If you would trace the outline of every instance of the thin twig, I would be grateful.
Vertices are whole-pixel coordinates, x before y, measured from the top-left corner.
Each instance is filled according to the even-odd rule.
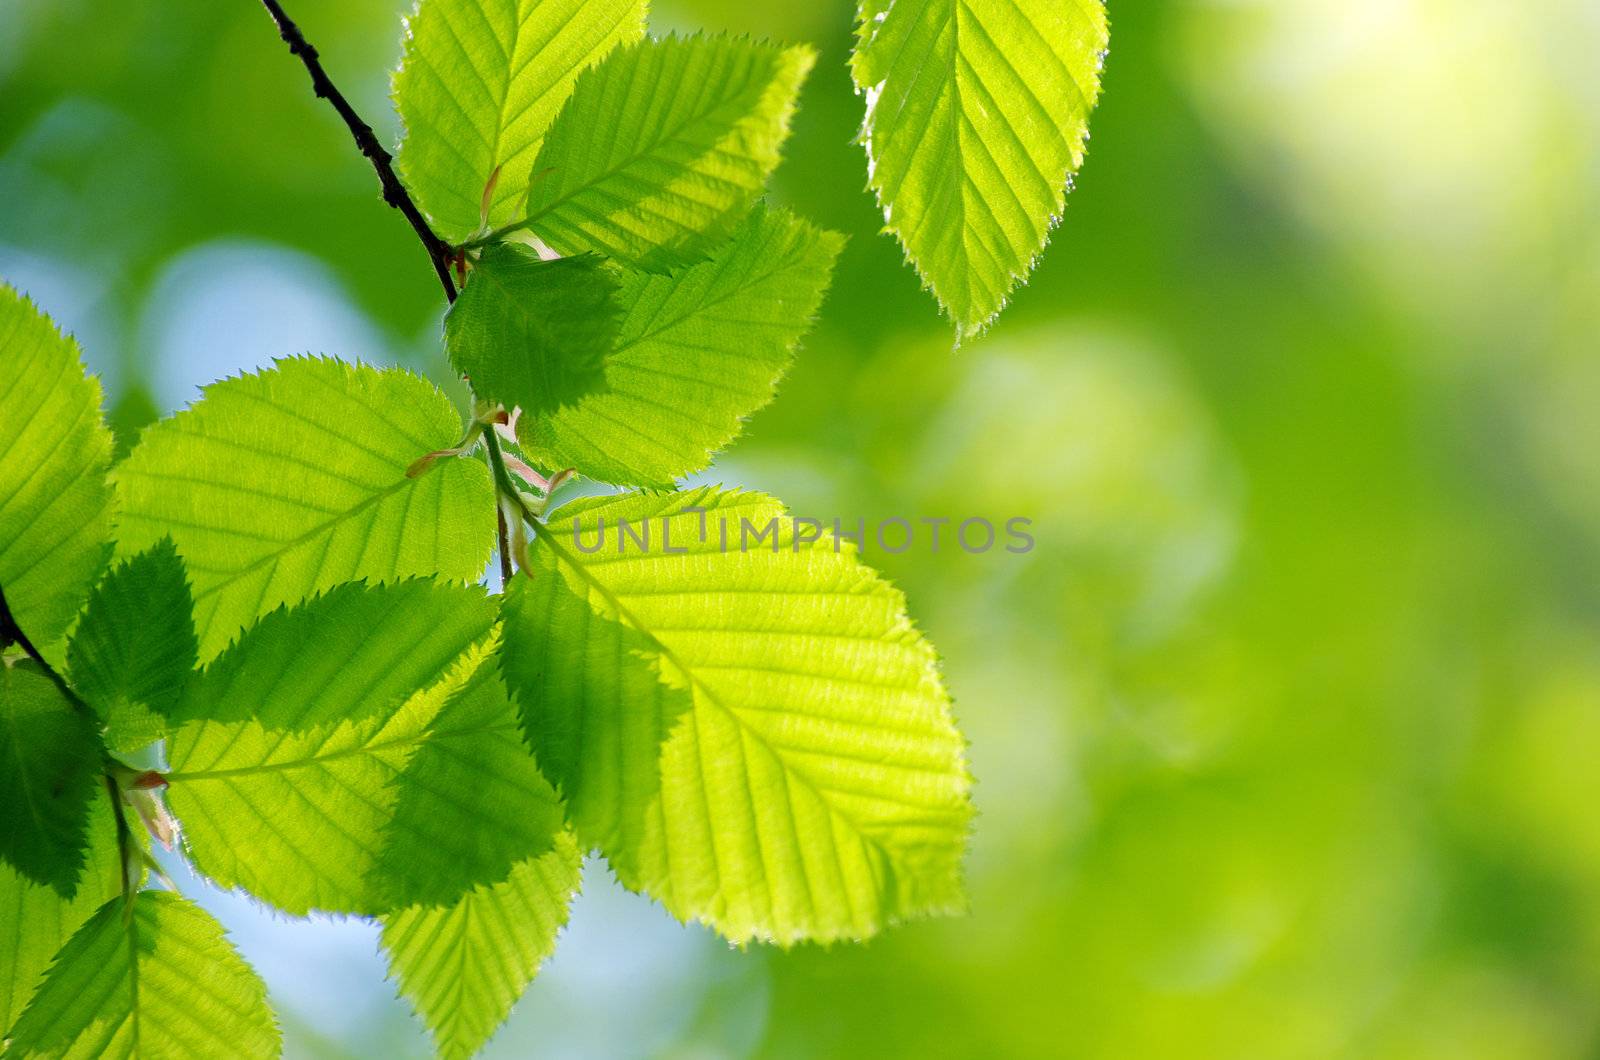
[[[511,480],[504,461],[504,456],[492,425],[482,423],[481,431],[495,483],[499,492],[512,502],[520,516],[527,522],[535,521],[536,515],[528,506],[521,493]]]
[[[448,299],[453,302],[456,296],[456,288],[450,274],[452,248],[433,231],[395,173],[391,155],[379,142],[371,127],[363,120],[333,83],[321,65],[317,50],[307,42],[297,25],[290,19],[277,0],[262,0],[290,51],[301,60],[310,75],[316,96],[329,100],[350,131],[359,149],[371,162],[381,182],[384,200],[407,218],[427,251]]]
[[[358,147],[374,166],[383,188],[385,201],[408,219],[427,251],[449,301],[454,302],[457,292],[449,271],[455,254],[452,248],[433,231],[400,181],[392,166],[392,156],[381,146],[371,128],[357,113],[327,75],[314,48],[284,11],[278,0],[262,0],[292,53],[302,61],[310,75],[316,95],[329,101],[348,127]],[[484,441],[498,486],[517,504],[522,515],[531,518],[505,473],[498,440],[491,429],[485,427]],[[509,583],[513,571],[505,513],[496,511],[501,573],[504,583]]]
[[[0,586],[0,649],[14,642],[32,659],[69,703],[92,718],[96,717],[93,710],[62,677],[46,659],[17,623],[4,594],[4,589]]]

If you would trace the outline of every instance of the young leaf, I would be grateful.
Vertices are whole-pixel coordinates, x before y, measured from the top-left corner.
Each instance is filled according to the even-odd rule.
[[[571,832],[562,831],[549,852],[518,864],[503,883],[473,890],[452,906],[441,908],[410,908],[384,917],[382,940],[393,979],[432,1032],[437,1052],[445,1060],[462,1060],[476,1053],[502,1023],[555,946],[556,937],[568,919],[571,900],[578,888],[583,856]]]
[[[302,731],[273,728],[258,720],[193,722],[177,728],[170,741],[169,806],[182,822],[188,852],[196,868],[224,888],[236,886],[292,915],[313,911],[373,916],[415,904],[453,902],[470,887],[503,881],[514,863],[548,850],[561,817],[555,795],[516,740],[515,714],[502,697],[500,717],[490,722],[478,708],[447,710],[455,694],[468,687],[491,647],[463,645],[464,655],[443,680],[385,712]],[[397,820],[412,825],[431,816],[457,829],[437,843],[398,829]],[[435,827],[426,838],[442,839]]]
[[[84,865],[88,805],[97,785],[102,748],[92,719],[62,695],[54,682],[28,660],[11,666],[0,663],[0,808],[0,856],[32,880],[53,887],[64,899],[74,897]]]
[[[297,732],[380,714],[387,717],[412,694],[440,679],[470,646],[488,636],[496,611],[481,588],[414,579],[385,585],[343,584],[305,602],[269,613],[198,675],[173,713],[175,720],[259,721],[266,729]]]
[[[843,237],[816,229],[785,211],[758,208],[733,239],[705,262],[669,275],[627,274],[619,301],[628,307],[614,351],[606,358],[605,389],[550,417],[519,420],[519,434],[528,454],[554,468],[575,467],[586,476],[613,483],[668,488],[675,478],[700,470],[739,433],[744,418],[767,403],[790,361],[792,349],[809,326],[825,289]]]
[[[448,399],[430,383],[408,372],[309,357],[280,360],[274,368],[213,383],[194,406],[148,429],[133,452],[114,472],[123,503],[118,545],[123,554],[141,551],[170,533],[186,564],[195,596],[195,620],[202,662],[213,657],[245,626],[282,604],[293,603],[340,582],[362,579],[384,582],[422,574],[476,580],[486,567],[495,535],[493,488],[481,461],[446,459],[414,479],[405,473],[418,456],[455,446],[463,425]]]
[[[101,416],[99,382],[85,374],[75,341],[62,335],[30,301],[10,287],[0,283],[0,585],[18,626],[50,657],[59,654],[55,644],[77,614],[104,559],[112,512],[111,493],[105,478],[114,441]]]
[[[460,242],[479,228],[483,190],[497,169],[501,174],[489,202],[487,223],[496,227],[515,220],[525,198],[529,173],[547,128],[566,99],[579,73],[618,45],[639,40],[644,32],[645,0],[422,0],[407,26],[405,56],[394,83],[395,101],[408,132],[397,155],[401,177],[443,238]]]
[[[181,559],[169,538],[115,567],[91,592],[87,608],[68,646],[68,662],[74,687],[100,714],[107,727],[107,740],[115,750],[131,750],[159,739],[163,731],[158,715],[170,713],[182,694],[197,657],[192,598]]]
[[[84,870],[72,899],[65,899],[52,887],[34,883],[0,862],[0,1041],[19,1017],[59,948],[105,901],[121,893],[121,860],[118,851],[113,813],[105,788],[97,784],[87,809],[87,849]]]
[[[566,255],[592,250],[654,271],[699,258],[730,236],[777,164],[798,89],[815,59],[809,47],[784,48],[724,37],[680,39],[648,40],[617,50],[579,77],[570,99],[556,118],[539,153],[528,198],[527,225],[549,246]]]
[[[452,365],[469,378],[478,397],[521,408],[531,418],[551,413],[604,386],[604,357],[616,338],[621,309],[617,299],[617,282],[598,256],[589,254],[546,261],[521,244],[497,244],[484,249],[467,283],[445,319],[445,341]]]
[[[231,946],[218,923],[196,905],[171,892],[144,891],[133,897],[131,911],[121,895],[105,903],[64,946],[13,1032],[7,1057],[229,1057],[243,1059],[279,1056],[281,1044],[262,981]]]
[[[963,336],[980,333],[1002,309],[1011,290],[1032,268],[1063,208],[1068,179],[1082,164],[1089,118],[1100,91],[1100,61],[1109,39],[1103,0],[873,0],[863,6],[853,65],[855,82],[868,98],[862,140],[868,152],[870,182],[884,210],[887,225]]]
[[[971,811],[961,737],[955,729],[931,648],[906,618],[902,596],[828,537],[794,534],[777,503],[763,496],[705,490],[682,494],[601,498],[570,504],[540,536],[531,577],[517,578],[506,598],[502,666],[538,758],[567,801],[580,840],[600,847],[624,883],[652,894],[677,916],[703,920],[730,939],[827,940],[868,936],[885,923],[960,906],[959,867]],[[648,552],[616,553],[619,520],[648,525],[654,544]],[[749,551],[740,548],[746,522],[769,536]]]

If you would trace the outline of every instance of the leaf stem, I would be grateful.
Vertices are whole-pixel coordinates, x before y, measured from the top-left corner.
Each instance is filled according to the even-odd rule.
[[[453,302],[456,296],[456,288],[450,274],[450,266],[455,254],[450,245],[434,232],[399,179],[392,165],[392,156],[379,142],[371,127],[360,117],[345,97],[333,83],[322,66],[316,49],[308,43],[297,25],[291,20],[277,0],[262,0],[292,54],[299,58],[309,73],[316,95],[329,101],[346,125],[361,152],[372,164],[382,184],[384,202],[400,211],[410,223],[427,251],[448,300]]]
[[[468,240],[459,245],[457,249],[463,251],[477,249],[502,240],[513,233],[527,228],[529,224],[528,219],[521,219],[510,223]]]
[[[516,507],[521,517],[530,523],[536,521],[537,515],[527,504],[520,491],[511,480],[499,439],[492,424],[485,423],[480,426],[492,470],[497,490]]]

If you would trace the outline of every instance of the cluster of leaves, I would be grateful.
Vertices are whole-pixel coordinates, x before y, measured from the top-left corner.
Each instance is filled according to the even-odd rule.
[[[771,395],[820,302],[842,240],[758,199],[776,163],[812,52],[723,37],[647,37],[642,0],[423,0],[411,21],[395,96],[407,129],[398,169],[465,283],[444,324],[445,349],[476,395],[466,421],[433,384],[409,372],[306,356],[210,385],[192,406],[151,427],[115,467],[95,385],[72,342],[11,288],[0,288],[0,648],[0,801],[13,808],[0,827],[0,1024],[15,1055],[274,1055],[280,1042],[262,985],[207,914],[171,890],[148,889],[144,830],[176,847],[199,875],[283,911],[377,918],[392,974],[447,1056],[470,1055],[488,1039],[552,949],[590,850],[626,885],[738,942],[861,939],[896,921],[960,907],[959,869],[971,812],[962,746],[931,648],[909,621],[902,597],[837,540],[797,535],[778,502],[759,494],[674,485],[707,464]],[[983,326],[1039,249],[1080,149],[1105,22],[1097,0],[1054,6],[1022,0],[868,3],[855,70],[869,93],[873,184],[908,252],[965,331]],[[577,475],[626,490],[553,507],[557,483]],[[730,549],[717,526],[779,526],[761,550]],[[675,548],[626,549],[618,524],[649,525]],[[520,570],[493,596],[484,587],[501,520],[501,561]]]
[[[649,268],[678,264],[723,236],[774,165],[795,88],[813,61],[807,50],[762,50],[731,41],[676,40],[642,43],[643,0],[507,0],[501,3],[422,6],[399,83],[402,115],[426,145],[402,158],[406,178],[448,239],[531,230],[540,245],[569,255],[593,251]],[[860,136],[886,227],[956,326],[958,342],[990,327],[1045,248],[1084,156],[1110,36],[1104,0],[861,0],[851,74],[867,105]],[[521,270],[517,283],[585,287],[586,265],[573,261],[562,272]],[[573,102],[550,123],[577,66],[621,45],[622,50],[587,74]],[[520,176],[532,162],[535,181],[471,194],[482,174],[504,167]],[[656,85],[669,104],[660,107],[626,93],[635,78]],[[679,150],[697,150],[720,138],[722,148],[681,167]],[[588,378],[569,381],[576,391],[600,379],[599,364],[587,361]],[[529,73],[555,48],[565,61]],[[503,254],[496,270],[516,273],[517,257]],[[546,390],[540,400],[560,404],[563,396]],[[704,93],[707,80],[725,91]]]

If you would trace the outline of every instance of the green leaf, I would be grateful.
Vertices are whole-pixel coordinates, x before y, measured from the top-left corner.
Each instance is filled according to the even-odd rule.
[[[68,661],[72,683],[82,697],[96,709],[107,726],[107,741],[116,751],[132,750],[161,738],[164,731],[158,714],[170,714],[180,698],[198,657],[193,621],[193,602],[182,562],[169,538],[117,566],[93,589],[85,612],[68,646]]]
[[[75,341],[62,335],[30,301],[10,287],[0,283],[0,585],[18,626],[55,662],[60,653],[55,645],[77,614],[104,560],[113,508],[106,477],[114,441],[101,416],[99,382],[85,374]]]
[[[478,580],[495,542],[494,498],[488,470],[479,460],[447,459],[413,479],[405,473],[417,457],[456,446],[464,427],[448,399],[429,382],[401,369],[380,369],[324,358],[290,358],[267,370],[213,383],[194,406],[144,431],[140,443],[114,473],[124,504],[117,545],[124,554],[142,551],[170,534],[185,561],[195,596],[195,620],[202,662],[211,659],[244,627],[273,609],[347,580],[387,581],[436,574],[455,580]]]
[[[105,903],[62,949],[13,1033],[7,1057],[225,1057],[236,1058],[277,1057],[281,1050],[279,1033],[267,1004],[265,986],[227,940],[219,923],[181,895],[147,890],[134,896],[131,907],[119,896]]]
[[[237,887],[291,915],[314,911],[374,915],[392,907],[374,870],[381,855],[381,836],[393,814],[393,785],[425,731],[425,709],[415,707],[361,722],[344,722],[299,734],[270,729],[254,721],[189,723],[172,736],[167,802],[183,830],[186,851],[195,868],[223,888]]]
[[[555,946],[556,937],[568,919],[571,899],[579,887],[582,854],[571,832],[562,831],[550,852],[518,864],[504,883],[474,890],[451,906],[439,909],[411,908],[385,917],[382,938],[391,973],[403,994],[430,1029],[439,1055],[447,1060],[462,1060],[476,1053],[502,1023]]]
[[[401,176],[442,237],[457,243],[479,229],[482,194],[492,174],[502,170],[488,210],[488,224],[498,227],[516,219],[526,196],[528,176],[549,125],[568,96],[579,73],[619,44],[640,40],[644,33],[645,0],[423,0],[408,22],[404,60],[393,85],[396,102],[407,132],[397,156]]]
[[[457,708],[457,692],[482,693],[474,677],[492,648],[487,644],[467,651],[443,679],[386,712],[306,730],[275,729],[258,720],[192,722],[177,729],[170,742],[169,805],[182,824],[188,852],[196,868],[222,887],[238,887],[288,913],[324,912],[376,915],[414,904],[453,902],[470,886],[499,883],[516,862],[548,850],[560,818],[555,795],[518,741],[514,713],[501,694],[498,717],[488,721],[483,702]]]
[[[932,649],[907,619],[902,596],[831,538],[798,541],[779,504],[766,497],[707,489],[683,494],[592,499],[566,506],[541,533],[531,577],[516,578],[506,598],[502,666],[537,758],[562,792],[580,840],[601,848],[624,884],[650,892],[678,917],[703,920],[733,941],[860,938],[893,921],[961,906],[959,868],[971,811],[961,737],[954,726]],[[617,554],[618,520],[648,524],[653,547]],[[774,534],[748,552],[738,547],[745,522]]]
[[[73,897],[65,900],[54,888],[32,882],[7,865],[0,862],[0,1040],[21,1014],[59,948],[105,901],[121,893],[121,861],[118,851],[112,806],[103,787],[97,785],[88,807],[87,848],[84,872]]]
[[[256,721],[269,730],[299,731],[380,714],[387,717],[410,696],[440,679],[466,650],[489,635],[496,611],[481,588],[414,579],[385,585],[346,583],[291,608],[282,608],[264,617],[195,678],[173,713],[176,720]]]
[[[574,407],[543,419],[526,417],[519,421],[519,435],[529,455],[553,468],[575,467],[586,476],[613,483],[667,488],[674,479],[705,468],[715,452],[737,437],[745,418],[768,402],[819,305],[843,238],[817,229],[787,212],[758,208],[732,242],[719,249],[710,260],[671,275],[628,274],[619,301],[628,308],[615,348],[606,360],[604,392],[587,396]]]
[[[604,357],[616,339],[621,308],[617,300],[617,282],[598,256],[590,254],[547,261],[521,244],[497,244],[484,249],[467,283],[445,319],[445,341],[451,364],[470,379],[476,395],[536,417],[555,411],[604,386]]]
[[[737,38],[672,38],[644,41],[615,51],[580,78],[540,149],[528,198],[527,224],[544,243],[566,255],[592,250],[654,271],[696,259],[730,236],[776,166],[799,88],[815,57],[806,47],[781,48]]]
[[[516,715],[495,665],[480,665],[450,697],[429,726],[400,780],[393,816],[387,825],[377,869],[388,878],[406,880],[399,902],[448,906],[474,886],[503,880],[519,861],[547,850],[564,827],[563,812],[555,792],[538,769],[517,728]]]
[[[54,682],[28,660],[11,666],[0,662],[0,808],[0,856],[35,882],[51,886],[65,899],[74,896],[83,869],[88,808],[98,780],[102,751],[95,725],[85,712],[65,698]]]
[[[1090,114],[1100,93],[1100,60],[1108,44],[1108,25],[1102,0],[904,0],[864,4],[852,70],[858,87],[868,98],[861,138],[868,152],[870,182],[884,210],[887,230],[895,233],[921,276],[965,336],[982,332],[1002,309],[1012,289],[1027,275],[1062,212],[1070,177],[1082,164]]]

